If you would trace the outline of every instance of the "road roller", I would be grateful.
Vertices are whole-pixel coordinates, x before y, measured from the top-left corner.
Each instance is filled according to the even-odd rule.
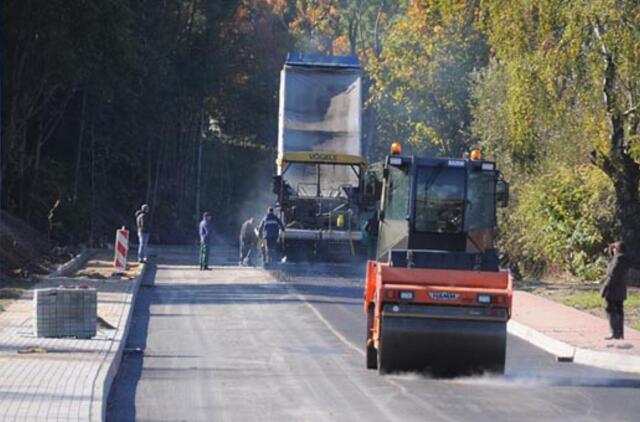
[[[367,262],[364,298],[364,310],[367,316],[366,339],[366,366],[382,373],[402,371],[424,371],[439,376],[454,376],[486,372],[504,373],[506,352],[506,325],[511,315],[512,295],[512,279],[509,271],[500,268],[499,257],[495,247],[496,209],[508,205],[509,187],[492,161],[483,160],[479,150],[474,150],[465,159],[431,158],[402,155],[400,144],[393,143],[390,155],[385,158],[382,174],[383,185],[377,217],[378,237],[375,258]]]

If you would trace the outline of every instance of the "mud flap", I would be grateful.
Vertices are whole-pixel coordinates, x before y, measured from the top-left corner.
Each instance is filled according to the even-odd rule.
[[[453,320],[430,318],[418,318],[394,316],[383,316],[381,323],[381,335],[378,353],[381,372],[407,371],[426,371],[439,376],[453,376],[487,372],[503,373],[506,353],[506,322],[500,321],[465,320]]]

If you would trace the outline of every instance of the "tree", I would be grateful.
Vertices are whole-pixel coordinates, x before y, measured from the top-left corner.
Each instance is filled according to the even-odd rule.
[[[470,76],[473,70],[487,65],[488,51],[483,34],[476,27],[478,8],[477,2],[461,1],[450,1],[444,2],[423,0],[414,2],[403,16],[398,19],[389,31],[380,57],[372,61],[370,68],[373,82],[372,96],[368,101],[375,106],[379,114],[378,133],[387,143],[394,140],[408,141],[416,151],[455,156],[460,156],[474,141],[470,131],[471,115],[469,105]]]
[[[544,134],[559,121],[573,122],[574,130],[561,130],[564,143],[557,136],[553,145],[573,151],[582,162],[589,160],[608,175],[615,188],[616,216],[621,228],[621,236],[635,252],[640,246],[640,205],[638,191],[640,180],[637,101],[640,93],[637,82],[640,76],[640,57],[637,46],[640,41],[640,8],[635,2],[613,0],[576,2],[547,0],[538,2],[482,1],[482,8],[486,33],[499,61],[509,74],[506,104],[518,103],[518,107],[505,107],[501,116],[511,122],[511,142],[514,160],[539,161],[538,154],[549,144]],[[588,157],[585,150],[591,151]]]

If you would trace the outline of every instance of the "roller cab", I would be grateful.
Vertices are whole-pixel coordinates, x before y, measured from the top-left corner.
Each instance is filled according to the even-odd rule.
[[[437,375],[454,375],[485,372],[503,372],[506,353],[506,325],[511,315],[512,283],[510,272],[499,268],[498,254],[493,248],[497,206],[506,206],[509,186],[502,180],[493,163],[475,159],[426,159],[396,155],[387,156],[384,174],[382,199],[379,214],[379,240],[375,260],[368,261],[364,297],[364,310],[367,315],[366,339],[367,367],[384,373],[395,371],[427,371]]]

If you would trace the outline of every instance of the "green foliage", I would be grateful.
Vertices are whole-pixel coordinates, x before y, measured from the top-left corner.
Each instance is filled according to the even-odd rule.
[[[564,304],[568,306],[584,310],[589,309],[596,309],[602,307],[604,300],[600,295],[598,291],[589,291],[587,292],[581,292],[573,294],[569,296],[563,297],[560,301]]]
[[[271,3],[258,0],[170,0],[159,3],[149,0],[133,2],[92,0],[77,2],[30,0],[4,3],[6,59],[2,95],[3,207],[46,232],[51,206],[60,201],[52,216],[53,239],[62,242],[111,242],[115,227],[134,225],[133,212],[143,201],[151,204],[152,240],[177,242],[194,239],[198,211],[213,210],[219,230],[235,231],[242,209],[243,200],[258,182],[269,181],[277,123],[278,72],[292,41]],[[202,147],[200,190],[197,185],[199,143]]]
[[[481,2],[481,25],[494,56],[489,67],[476,72],[472,94],[473,114],[473,131],[487,151],[495,157],[513,185],[516,206],[514,215],[506,217],[502,230],[505,243],[514,248],[507,252],[531,271],[550,270],[568,271],[584,279],[598,278],[604,265],[604,257],[597,251],[608,241],[634,230],[634,218],[620,219],[620,211],[627,198],[613,190],[611,185],[623,179],[624,170],[621,160],[611,161],[621,149],[630,150],[632,157],[638,158],[638,117],[635,110],[640,92],[637,82],[639,76],[640,10],[634,1],[584,1],[544,0],[538,2],[487,0]],[[603,51],[610,52],[617,67],[612,82],[611,109],[607,110],[602,94],[605,66]],[[623,148],[612,143],[611,115],[624,119]],[[608,182],[601,172],[595,178],[584,173],[592,160],[612,179]],[[520,224],[533,224],[529,230],[521,229]],[[512,233],[521,233],[520,239],[514,238]],[[602,202],[590,200],[601,197]],[[594,206],[580,206],[584,202]]]
[[[559,165],[550,167],[547,171],[517,186],[517,202],[510,211],[501,228],[503,247],[510,255],[511,259],[518,264],[527,272],[539,272],[545,270],[567,271],[582,278],[592,280],[600,278],[607,263],[602,254],[607,244],[612,241],[615,231],[613,196],[613,190],[609,179],[600,171],[588,165],[571,168]]]
[[[562,298],[561,301],[565,305],[580,309],[596,309],[602,307],[604,303],[604,299],[600,296],[599,291],[591,291],[579,292]],[[640,308],[640,293],[634,292],[630,292],[624,306],[628,309]]]
[[[379,58],[371,62],[367,69],[371,74],[373,86],[369,102],[378,112],[378,137],[386,143],[395,140],[409,142],[417,152],[460,157],[473,141],[470,131],[471,116],[468,102],[471,71],[487,64],[488,52],[484,37],[474,26],[478,10],[474,2],[462,1],[419,1],[409,8],[406,13],[397,19],[385,40],[385,46]]]

